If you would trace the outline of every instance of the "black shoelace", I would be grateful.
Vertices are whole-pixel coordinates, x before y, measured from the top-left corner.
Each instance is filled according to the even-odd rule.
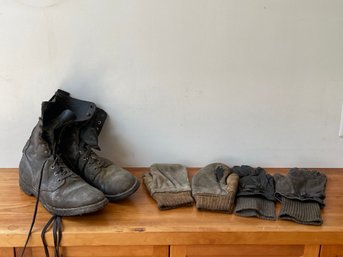
[[[60,244],[62,237],[62,228],[63,230],[62,221],[62,217],[55,215],[53,215],[46,224],[42,230],[41,234],[41,238],[43,243],[45,254],[48,257],[49,257],[49,253],[48,248],[45,237],[46,233],[49,229],[52,224],[53,226],[53,230],[54,250],[54,257],[58,257],[60,256],[59,253]]]
[[[62,224],[62,220],[61,216],[53,215],[46,224],[42,230],[41,235],[42,240],[46,257],[50,257],[45,237],[46,232],[48,231],[52,223],[53,225],[53,229],[54,249],[54,257],[60,257],[59,252],[60,244],[62,236],[62,232],[63,228]],[[22,251],[19,257],[23,257],[28,243],[31,236],[32,232],[35,222],[38,209],[38,206],[40,195],[41,184],[43,175],[43,171],[47,160],[43,163],[40,173],[38,189],[32,220],[25,244]]]

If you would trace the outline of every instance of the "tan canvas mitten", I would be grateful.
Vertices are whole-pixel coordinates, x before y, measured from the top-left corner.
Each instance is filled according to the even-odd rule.
[[[201,169],[195,174],[192,180],[192,193],[196,201],[196,207],[199,209],[217,211],[222,211],[232,213],[234,206],[235,197],[237,189],[238,183],[238,176],[230,171],[229,167],[224,164],[218,163],[212,163]]]
[[[191,189],[188,178],[186,169],[184,166],[177,164],[153,164],[150,168],[150,172],[143,175],[143,180],[152,197],[157,201],[158,207],[162,210],[170,209],[179,207],[192,205],[194,201],[191,195]]]

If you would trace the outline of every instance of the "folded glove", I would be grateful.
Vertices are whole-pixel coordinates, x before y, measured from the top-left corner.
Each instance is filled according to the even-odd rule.
[[[218,163],[212,163],[201,169],[193,176],[192,183],[192,194],[196,201],[196,207],[199,209],[205,209],[215,211],[222,211],[232,213],[234,205],[234,202],[238,184],[238,176],[230,171],[229,167],[224,164]]]
[[[321,225],[323,222],[321,217],[320,208],[323,208],[325,205],[324,201],[325,197],[325,190],[327,179],[324,173],[317,171],[313,171],[302,169],[294,168],[289,170],[286,176],[279,174],[275,174],[274,179],[275,177],[276,189],[275,196],[281,203],[281,209],[279,215],[280,219],[290,220],[298,223],[310,225]]]
[[[241,166],[233,166],[233,172],[239,175],[239,185],[237,194],[236,203],[235,214],[240,216],[251,217],[257,217],[263,219],[271,220],[275,220],[275,199],[274,194],[275,190],[274,181],[273,177],[269,174],[266,173],[264,169],[260,168],[255,169],[246,165]]]
[[[153,164],[150,168],[150,172],[143,175],[143,180],[152,197],[157,201],[158,207],[162,210],[170,209],[175,208],[182,206],[186,206],[191,205],[194,201],[191,195],[191,190],[186,168],[184,166],[177,164]]]

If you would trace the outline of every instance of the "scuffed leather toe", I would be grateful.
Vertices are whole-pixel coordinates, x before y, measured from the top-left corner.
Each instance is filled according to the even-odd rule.
[[[124,199],[128,197],[132,194],[139,188],[140,184],[136,177],[126,170],[113,164],[105,168],[95,177],[93,181],[93,185],[100,189],[110,201],[116,201]]]
[[[69,178],[68,182],[63,185],[59,190],[51,191],[41,195],[43,199],[42,203],[47,210],[52,213],[61,216],[69,216],[80,215],[97,211],[103,208],[108,202],[108,200],[103,193],[99,190],[88,184],[79,177],[75,176]]]

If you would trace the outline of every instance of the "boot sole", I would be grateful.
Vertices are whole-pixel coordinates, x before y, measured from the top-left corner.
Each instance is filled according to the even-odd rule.
[[[95,212],[101,209],[108,203],[108,199],[104,198],[102,201],[94,203],[89,205],[71,208],[62,208],[54,207],[42,201],[40,201],[46,210],[53,214],[60,216],[74,216]],[[27,185],[22,181],[20,181],[19,184],[20,187],[23,192],[28,195],[37,197],[35,192],[32,191],[28,185]]]
[[[122,200],[128,197],[137,191],[140,186],[140,182],[137,180],[136,179],[136,183],[128,190],[119,194],[114,195],[110,195],[106,194],[105,195],[109,201],[113,202]]]

